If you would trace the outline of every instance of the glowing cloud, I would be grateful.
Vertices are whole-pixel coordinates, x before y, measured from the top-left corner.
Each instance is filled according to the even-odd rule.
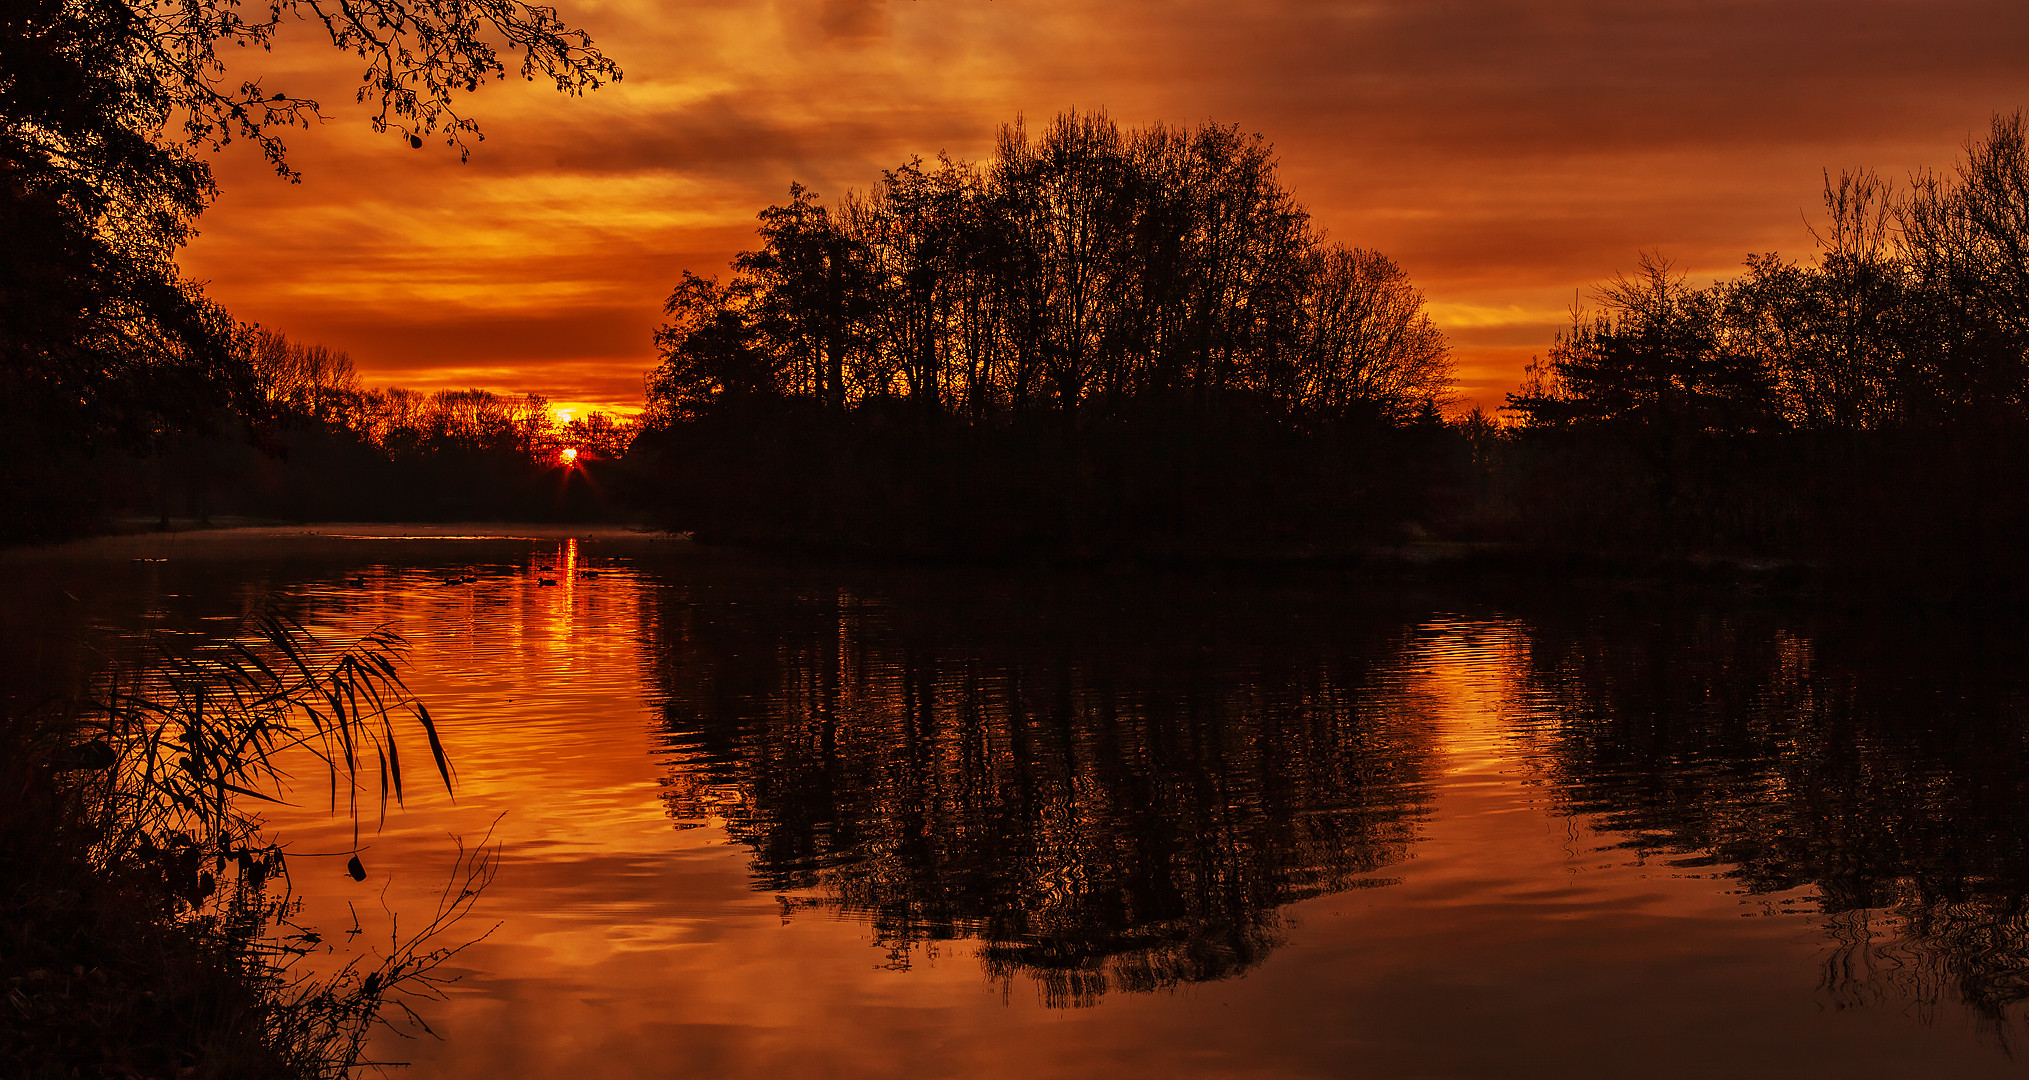
[[[607,0],[565,5],[627,69],[626,81],[577,101],[515,82],[487,89],[468,104],[488,130],[467,166],[439,145],[414,152],[344,109],[355,62],[305,45],[275,54],[288,84],[321,93],[339,119],[295,140],[302,185],[283,185],[238,147],[220,161],[224,195],[185,262],[238,315],[350,351],[370,382],[535,391],[583,407],[637,404],[660,302],[681,270],[720,275],[729,254],[750,242],[753,213],[799,179],[832,198],[916,154],[984,157],[1000,122],[1104,106],[1123,124],[1215,118],[1270,137],[1289,181],[1334,239],[1387,252],[1415,277],[1457,349],[1467,395],[1493,405],[1566,318],[1575,294],[1657,247],[1697,277],[1729,273],[1751,251],[1810,254],[1801,216],[1815,209],[1821,169],[1871,164],[1889,175],[1947,163],[1991,113],[2029,103],[2029,70],[2018,61],[2029,8],[1962,1],[1917,5],[1885,0],[1623,4],[1561,0],[1462,3],[1085,4],[780,0],[749,5]]]

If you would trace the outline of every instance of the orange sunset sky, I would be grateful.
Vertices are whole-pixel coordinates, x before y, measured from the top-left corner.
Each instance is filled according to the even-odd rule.
[[[983,158],[997,126],[1021,114],[1036,122],[1066,108],[1105,109],[1123,125],[1214,120],[1264,134],[1277,148],[1285,181],[1335,240],[1388,252],[1414,277],[1454,346],[1464,395],[1493,407],[1589,288],[1655,248],[1700,282],[1728,274],[1752,251],[1809,258],[1823,169],[1870,166],[1901,182],[1918,167],[1946,167],[1993,113],[2029,105],[2029,3],[1958,0],[1590,0],[1172,3],[1045,0],[558,0],[559,10],[626,69],[625,81],[575,100],[518,80],[489,86],[463,103],[487,134],[465,165],[445,146],[374,134],[351,98],[362,62],[318,46],[307,25],[244,67],[278,87],[323,98],[330,121],[287,140],[303,182],[289,185],[237,144],[216,158],[223,192],[182,264],[238,317],[350,352],[368,384],[534,391],[571,406],[638,407],[662,300],[682,269],[720,275],[730,254],[751,244],[753,214],[798,180],[830,198],[913,155]]]

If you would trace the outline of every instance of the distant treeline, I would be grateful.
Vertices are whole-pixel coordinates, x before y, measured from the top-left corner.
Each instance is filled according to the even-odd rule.
[[[244,346],[260,404],[241,420],[248,430],[226,475],[210,477],[201,463],[181,493],[197,499],[222,499],[240,512],[299,519],[337,518],[437,520],[467,518],[548,519],[596,513],[583,470],[620,458],[632,436],[631,425],[597,410],[561,423],[547,400],[538,394],[504,395],[479,389],[420,392],[402,388],[364,388],[346,353],[291,341],[281,334],[256,329],[246,335]],[[177,455],[165,458],[169,488],[162,512],[175,510]]]
[[[1220,125],[1123,131],[1103,115],[1064,113],[1033,137],[1019,124],[1001,129],[994,159],[981,165],[913,160],[830,208],[800,186],[760,215],[760,249],[738,255],[728,283],[686,274],[669,299],[658,368],[649,376],[644,494],[665,524],[729,538],[919,549],[1100,548],[1119,543],[1193,542],[1236,525],[1296,537],[1320,527],[1363,536],[1377,520],[1409,513],[1422,481],[1403,482],[1426,452],[1401,432],[1438,426],[1438,404],[1450,388],[1450,352],[1405,273],[1384,255],[1327,242],[1278,179],[1267,142]],[[1337,495],[1347,484],[1368,489],[1353,503]]]
[[[596,410],[563,423],[540,394],[504,395],[478,389],[434,392],[364,387],[347,354],[260,328],[239,327],[226,334],[229,344],[213,362],[212,403],[171,424],[156,420],[86,440],[75,428],[43,443],[22,446],[24,464],[5,483],[11,497],[0,519],[0,541],[54,539],[102,527],[111,515],[207,521],[219,514],[302,520],[548,519],[602,517],[615,512],[600,489],[598,475],[625,454],[633,424]],[[0,404],[0,413],[31,412],[16,402]]]

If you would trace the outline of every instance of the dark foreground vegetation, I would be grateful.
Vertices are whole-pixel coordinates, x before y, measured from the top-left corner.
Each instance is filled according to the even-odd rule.
[[[345,362],[241,325],[180,274],[174,258],[217,191],[204,152],[236,139],[257,146],[284,176],[291,175],[280,134],[323,116],[320,106],[221,59],[260,57],[283,25],[304,19],[365,66],[358,100],[414,148],[429,134],[460,148],[478,128],[455,108],[459,96],[509,70],[575,94],[619,77],[618,68],[550,9],[519,2],[281,1],[245,6],[213,0],[11,0],[0,8],[0,461],[0,545],[99,530],[120,513],[446,516],[477,511],[537,516],[559,485],[537,465],[556,433],[525,415],[537,403],[359,391]],[[266,620],[248,637],[193,647],[165,641],[153,661],[59,703],[0,713],[0,1076],[342,1076],[359,1060],[363,1032],[389,994],[418,986],[441,954],[416,939],[394,943],[377,967],[350,966],[321,983],[293,979],[287,961],[310,941],[279,936],[289,911],[282,854],[265,844],[238,802],[268,794],[276,754],[321,757],[338,779],[372,768],[399,790],[392,721],[409,704],[391,665],[391,637],[326,651],[283,622]],[[432,930],[464,908],[484,874],[483,862],[449,892]]]
[[[1449,350],[1405,274],[1381,254],[1329,244],[1278,182],[1266,143],[1228,128],[1120,130],[1103,116],[1064,114],[1036,134],[1011,126],[986,164],[911,162],[830,208],[802,188],[761,214],[760,249],[739,255],[728,283],[687,275],[671,296],[634,465],[640,502],[654,521],[710,540],[971,556],[1255,558],[1352,557],[1410,538],[1490,541],[1530,562],[1616,566],[1757,560],[1983,592],[2020,586],[2015,539],[2029,523],[2029,162],[2020,116],[1999,117],[1950,173],[1917,175],[1905,191],[1865,171],[1829,181],[1815,260],[1754,256],[1740,277],[1696,289],[1657,255],[1600,289],[1497,416],[1451,411]]]
[[[358,814],[362,795],[386,801],[402,784],[396,724],[414,724],[447,785],[449,769],[427,712],[404,691],[394,667],[403,643],[385,631],[340,648],[320,643],[284,618],[262,615],[223,637],[197,643],[164,637],[74,698],[0,716],[0,1026],[0,1073],[20,1078],[89,1076],[342,1077],[363,1060],[366,1035],[386,1004],[431,989],[430,971],[456,951],[433,940],[468,908],[491,868],[484,852],[467,864],[424,931],[315,978],[292,970],[319,943],[315,932],[292,925],[286,855],[264,838],[245,804],[274,797],[282,770],[314,761],[333,775],[335,805]]]

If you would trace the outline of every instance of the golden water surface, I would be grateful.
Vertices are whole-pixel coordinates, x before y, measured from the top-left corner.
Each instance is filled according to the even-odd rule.
[[[403,537],[392,529],[141,538],[16,559],[0,645],[42,664],[135,628],[201,625],[266,601],[335,637],[394,623],[414,645],[407,680],[437,718],[457,773],[451,795],[410,754],[406,803],[361,826],[362,883],[343,872],[354,829],[313,776],[270,819],[328,966],[430,916],[462,843],[497,845],[497,871],[470,916],[451,931],[443,997],[409,1002],[434,1033],[384,1031],[372,1048],[419,1078],[1176,1076],[1959,1077],[2015,1075],[2029,963],[2022,894],[2029,877],[2019,636],[1901,614],[1809,612],[1654,594],[1505,595],[1345,582],[848,567],[730,554],[642,536],[488,528]]]

